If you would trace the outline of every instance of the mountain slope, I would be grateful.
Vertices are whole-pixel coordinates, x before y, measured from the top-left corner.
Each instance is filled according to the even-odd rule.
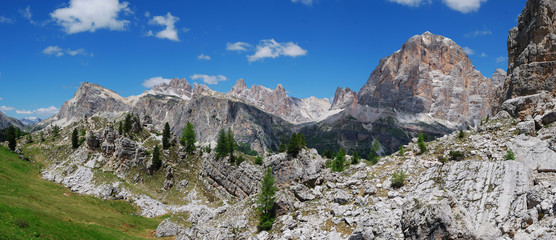
[[[23,124],[18,120],[17,119],[6,116],[3,112],[0,111],[0,129],[4,129],[10,127],[8,126],[12,126],[17,127],[21,129],[23,128]]]

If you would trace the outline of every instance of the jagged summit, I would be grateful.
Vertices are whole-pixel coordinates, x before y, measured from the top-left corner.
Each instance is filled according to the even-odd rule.
[[[530,0],[527,4],[519,18],[518,25],[510,30],[507,42],[508,52],[508,77],[504,85],[504,95],[501,101],[515,97],[528,95],[537,93],[540,91],[556,91],[556,1],[552,0]]]
[[[193,94],[192,87],[185,78],[181,79],[177,78],[173,78],[169,83],[163,83],[155,86],[150,90],[146,92],[154,95],[166,95],[175,96],[181,98],[185,100],[190,100]]]
[[[367,82],[360,90],[357,97],[360,104],[367,105],[372,107],[392,109],[414,114],[422,113],[429,114],[433,117],[462,124],[469,124],[473,125],[476,120],[491,113],[490,99],[494,86],[492,82],[475,69],[465,51],[451,39],[428,32],[414,36],[404,43],[401,48],[390,56],[380,60],[378,67],[373,71]]]

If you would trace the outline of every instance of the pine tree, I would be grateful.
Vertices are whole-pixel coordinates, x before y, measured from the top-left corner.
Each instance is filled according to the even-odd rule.
[[[279,150],[277,151],[282,152],[286,152],[287,148],[286,146],[286,142],[284,134],[282,134],[281,141],[279,146]]]
[[[235,161],[234,151],[236,143],[235,142],[234,136],[232,130],[229,128],[228,130],[227,139],[229,155],[229,161],[232,163],[236,162]]]
[[[26,136],[27,140],[27,143],[32,143],[33,141],[32,134],[31,133],[27,134],[27,138]]]
[[[41,131],[40,134],[40,141],[43,142],[45,141],[44,134],[45,133]]]
[[[184,128],[182,130],[182,135],[180,139],[180,141],[181,145],[185,147],[186,152],[190,153],[191,154],[195,150],[196,134],[194,130],[194,127],[192,123],[188,122]],[[206,151],[209,152],[211,151]]]
[[[129,133],[130,129],[131,131],[132,125],[132,115],[128,113],[125,118],[124,123],[123,129],[125,133]]]
[[[170,139],[171,135],[170,131],[170,127],[168,122],[166,122],[164,128],[162,136],[162,141],[163,149],[168,149],[170,146]]]
[[[357,150],[354,150],[354,151],[352,155],[352,164],[359,164],[360,159],[360,155],[359,157]]]
[[[290,141],[289,141],[287,153],[291,155],[295,158],[299,154],[300,148],[300,142],[299,135],[296,133],[295,133],[290,137]]]
[[[216,154],[216,158],[220,158],[225,156],[229,153],[228,148],[229,146],[227,141],[227,137],[224,129],[221,129],[219,133],[217,141],[217,145],[215,149]]]
[[[305,148],[306,146],[305,137],[304,133],[301,133],[299,136],[300,144],[300,148]]]
[[[71,139],[72,143],[72,148],[76,149],[77,148],[79,147],[78,138],[78,133],[77,129],[74,129],[72,133]]]
[[[255,160],[255,164],[258,165],[263,165],[263,158],[259,155],[258,155]]]
[[[23,135],[21,130],[19,128],[15,128],[15,133],[16,139],[18,139]]]
[[[160,146],[156,145],[153,150],[152,163],[152,168],[153,172],[157,171],[162,165],[162,163],[160,157],[160,152],[159,147]]]
[[[334,161],[333,160],[332,170],[337,172],[341,172],[344,171],[345,155],[345,151],[342,147],[341,149],[338,153]]]
[[[259,204],[258,210],[260,214],[258,227],[259,231],[267,231],[271,229],[274,221],[275,220],[274,203],[275,200],[274,197],[278,189],[275,186],[275,181],[274,177],[270,168],[267,168],[261,182],[261,192],[258,196],[257,200],[258,206]]]
[[[59,132],[59,127],[56,125],[54,125],[53,129],[53,133],[52,140],[53,140],[58,136]]]
[[[119,125],[118,131],[119,135],[122,135],[123,133],[123,124],[120,120]]]
[[[10,125],[6,133],[6,137],[8,142],[8,146],[11,151],[15,151],[16,145],[17,145],[16,138],[15,128],[11,125]]]
[[[426,152],[427,150],[426,143],[425,145],[424,137],[422,133],[419,133],[418,136],[418,146],[420,149],[420,154],[422,154]]]

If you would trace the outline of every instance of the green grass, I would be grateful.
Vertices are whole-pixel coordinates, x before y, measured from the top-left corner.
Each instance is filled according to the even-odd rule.
[[[139,211],[136,207],[125,201],[101,200],[93,197],[71,193],[68,189],[40,178],[39,169],[35,163],[22,161],[17,158],[19,157],[0,145],[0,239],[153,239],[153,232],[164,217],[150,219],[134,215]]]

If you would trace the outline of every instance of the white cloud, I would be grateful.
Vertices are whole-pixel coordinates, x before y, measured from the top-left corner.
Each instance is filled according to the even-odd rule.
[[[51,107],[44,108],[40,108],[33,110],[16,110],[17,115],[18,114],[22,114],[27,115],[34,114],[43,116],[47,116],[52,115],[58,113],[59,109],[53,106],[49,106]]]
[[[470,33],[466,33],[464,36],[468,38],[472,38],[481,36],[492,35],[492,31],[488,30],[477,30],[475,31]]]
[[[249,47],[250,48],[253,47],[249,44],[244,42],[237,42],[233,43],[227,43],[226,46],[226,50],[231,51],[237,51],[241,52],[242,51],[247,51]]]
[[[226,81],[227,79],[225,76],[221,75],[213,75],[197,74],[193,74],[195,75],[191,76],[191,79],[195,80],[200,79],[202,79],[204,83],[211,85],[213,85],[217,84],[222,81]]]
[[[157,33],[154,36],[161,39],[168,39],[174,41],[179,41],[177,31],[175,27],[175,23],[180,20],[179,19],[179,18],[174,16],[169,12],[164,16],[154,16],[149,22],[150,25],[158,25],[165,26],[165,29]],[[152,31],[149,31],[148,36],[153,36],[153,35]]]
[[[468,47],[465,47],[463,48],[465,52],[469,55],[473,55],[474,54],[474,50]]]
[[[57,46],[47,46],[42,52],[43,54],[48,55],[54,55],[58,57],[64,55],[62,49]]]
[[[506,61],[508,59],[506,57],[502,56],[496,58],[496,63],[502,63]]]
[[[44,49],[43,49],[42,53],[46,55],[54,55],[58,57],[62,56],[65,54],[67,54],[71,56],[81,55],[86,56],[93,56],[93,54],[89,54],[82,48],[74,50],[69,49],[64,50],[57,46],[49,46]]]
[[[202,54],[198,56],[197,59],[202,60],[211,60],[211,57],[207,55],[203,54]]]
[[[482,56],[483,58],[489,56],[484,52],[482,52],[481,54],[481,58]]]
[[[443,0],[444,3],[450,8],[465,14],[470,12],[477,11],[480,7],[482,3],[488,1],[486,0]]]
[[[67,54],[72,56],[81,55],[86,56],[88,55],[86,51],[84,50],[86,49],[81,48],[76,50],[67,49],[66,52]]]
[[[292,2],[297,3],[301,3],[306,5],[310,5],[308,6],[312,5],[313,1],[314,0],[291,0]]]
[[[70,0],[69,7],[57,9],[49,15],[55,20],[57,24],[61,25],[66,33],[70,34],[88,31],[93,32],[99,29],[124,30],[129,21],[127,20],[118,19],[120,13],[131,13],[131,11],[128,7],[128,2],[124,2],[120,3],[119,0]]]
[[[416,7],[420,5],[423,1],[424,0],[389,0],[387,1],[393,2],[404,5],[412,7]]]
[[[156,85],[158,85],[164,83],[168,83],[172,80],[170,79],[165,79],[160,76],[158,77],[153,77],[144,81],[142,85],[143,86],[147,88],[152,88]]]
[[[2,23],[11,24],[15,22],[13,19],[7,17],[1,16],[0,17],[0,23]]]
[[[37,23],[32,20],[32,14],[30,10],[30,6],[28,5],[25,9],[21,10],[20,11],[21,15],[26,19],[32,24],[36,24]]]
[[[12,107],[0,106],[0,111],[11,111],[15,109]]]
[[[261,60],[265,58],[276,58],[280,56],[287,56],[294,57],[306,55],[307,51],[303,49],[298,45],[292,42],[282,43],[278,43],[273,39],[268,40],[261,40],[259,44],[256,48],[256,52],[253,55],[247,56],[250,62]]]

